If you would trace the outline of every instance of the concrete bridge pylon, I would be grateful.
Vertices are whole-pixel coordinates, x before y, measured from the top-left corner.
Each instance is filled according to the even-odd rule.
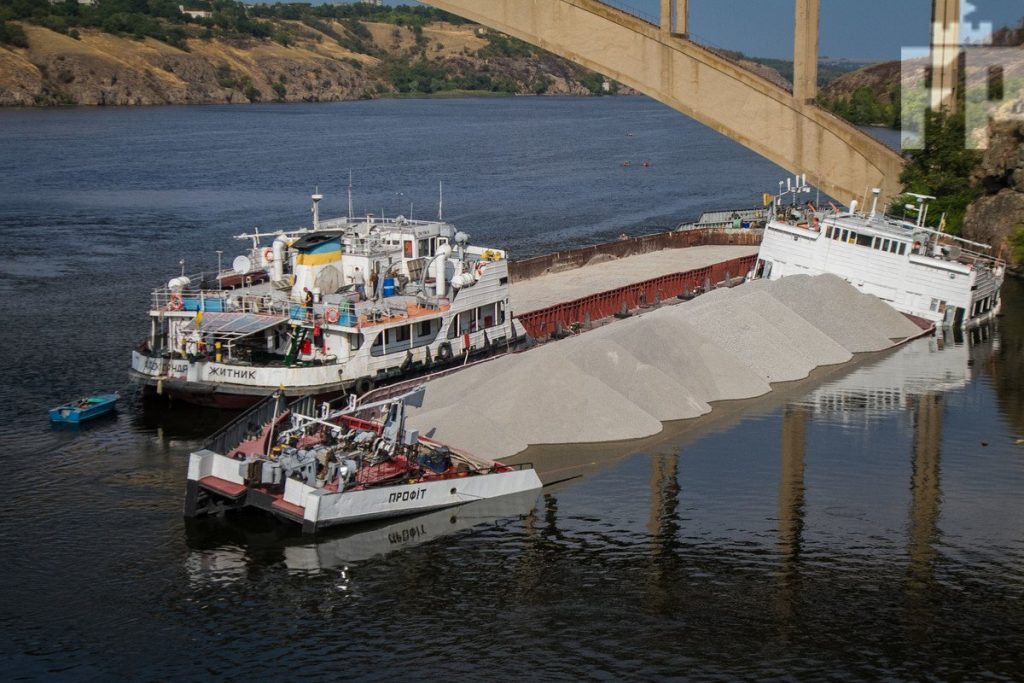
[[[881,187],[884,197],[893,197],[902,190],[898,179],[904,163],[899,154],[847,122],[815,106],[819,0],[797,0],[795,60],[795,92],[788,91],[720,55],[685,38],[689,27],[687,0],[661,0],[661,18],[656,24],[597,0],[425,0],[429,4],[520,39],[599,72],[644,93],[753,150],[793,174],[806,174],[808,181],[843,203],[864,196],[870,188]]]

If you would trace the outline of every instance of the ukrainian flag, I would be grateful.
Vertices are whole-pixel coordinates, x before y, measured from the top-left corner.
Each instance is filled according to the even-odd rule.
[[[307,248],[301,249],[296,258],[296,265],[315,266],[325,265],[334,262],[340,259],[342,254],[340,241],[336,240],[332,240],[315,245],[312,245]]]

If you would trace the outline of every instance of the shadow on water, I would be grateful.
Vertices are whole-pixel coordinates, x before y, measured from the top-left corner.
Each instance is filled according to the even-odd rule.
[[[138,391],[131,410],[131,428],[139,432],[158,433],[167,438],[194,439],[203,439],[238,416],[242,411],[197,406],[182,402],[174,402],[162,397],[144,395]]]

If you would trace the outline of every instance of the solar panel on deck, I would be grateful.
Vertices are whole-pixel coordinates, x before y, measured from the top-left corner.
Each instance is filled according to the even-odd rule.
[[[242,337],[257,333],[288,320],[288,316],[267,315],[248,313],[204,313],[199,327],[200,333],[227,336]],[[194,320],[184,327],[184,332],[190,332],[196,329]]]

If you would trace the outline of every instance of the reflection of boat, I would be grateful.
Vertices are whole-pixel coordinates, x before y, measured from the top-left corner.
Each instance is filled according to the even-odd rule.
[[[250,556],[264,557],[279,555],[288,569],[300,571],[318,571],[360,562],[468,530],[524,517],[535,508],[537,491],[526,491],[396,520],[378,520],[330,530],[314,539],[287,530],[278,525],[261,524],[259,519],[238,519],[229,524],[218,518],[189,520],[186,538],[191,551],[188,563],[189,575],[198,581],[246,576]]]
[[[917,397],[927,394],[951,391],[964,387],[972,380],[975,357],[990,350],[990,346],[955,341],[948,331],[945,336],[928,337],[912,342],[876,363],[859,369],[837,381],[825,385],[810,393],[805,400],[815,412],[834,414],[845,420],[857,415],[869,416],[907,409]],[[972,331],[980,339],[987,338],[988,326],[981,326]]]
[[[89,396],[70,402],[49,410],[49,417],[52,422],[77,424],[111,413],[115,408],[120,396],[116,393]]]
[[[776,197],[773,206],[774,219],[765,228],[754,275],[769,280],[795,274],[815,275],[833,272],[864,292],[877,296],[901,312],[947,327],[965,328],[986,321],[997,313],[1001,304],[999,291],[1006,270],[1002,261],[969,249],[991,249],[988,245],[972,242],[925,226],[929,196],[916,195],[919,204],[906,206],[917,213],[916,223],[891,218],[878,211],[879,191],[875,191],[871,213],[856,213],[857,201],[852,201],[849,211],[844,212],[833,206],[830,211],[820,211],[811,204],[784,206],[784,194],[792,194],[794,202],[799,194],[811,191],[799,179]]]
[[[319,193],[313,197],[313,228],[238,236],[251,242],[251,249],[233,259],[231,271],[175,277],[151,294],[149,338],[133,352],[130,376],[148,390],[205,405],[247,407],[283,385],[291,395],[331,396],[350,390],[362,394],[377,384],[463,362],[466,355],[479,356],[507,349],[526,334],[513,320],[509,308],[509,274],[505,251],[470,246],[468,236],[444,222],[379,217],[319,219]]]
[[[418,405],[425,390],[419,388],[398,397],[360,406],[353,399],[347,408],[330,412],[328,403],[318,407],[310,396],[285,407],[283,396],[275,394],[222,429],[202,449],[190,455],[185,513],[188,518],[247,506],[265,510],[284,520],[300,523],[304,532],[313,533],[325,527],[377,518],[407,515],[540,488],[541,484],[531,465],[510,466],[449,448],[405,428],[405,404]],[[387,416],[382,422],[371,422],[354,415],[381,408]]]

